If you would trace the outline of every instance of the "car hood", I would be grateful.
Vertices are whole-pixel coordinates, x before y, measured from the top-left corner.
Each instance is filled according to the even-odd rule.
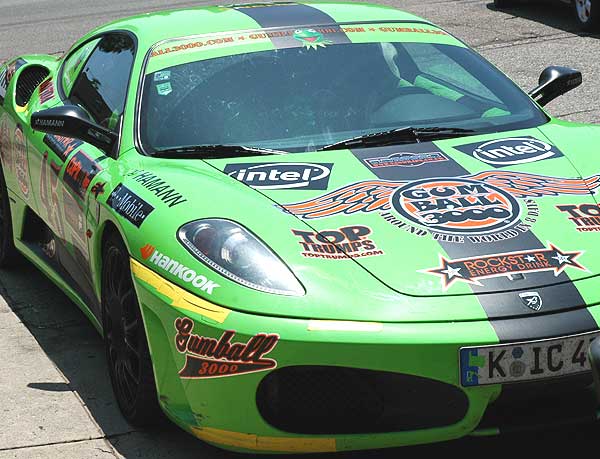
[[[600,256],[595,231],[600,230],[600,213],[594,195],[600,185],[599,175],[582,175],[570,157],[571,152],[578,156],[590,139],[572,140],[567,146],[553,142],[550,128],[544,130],[532,129],[458,138],[444,141],[372,148],[208,161],[215,167],[271,199],[284,211],[297,217],[298,224],[287,229],[295,238],[294,249],[307,259],[317,259],[330,265],[333,273],[342,264],[357,264],[395,292],[416,297],[499,294],[514,292],[558,291],[559,287],[600,273]],[[560,306],[566,308],[581,306],[570,300]]]

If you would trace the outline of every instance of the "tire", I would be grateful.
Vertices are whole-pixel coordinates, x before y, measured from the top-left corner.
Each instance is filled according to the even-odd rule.
[[[0,164],[0,268],[9,268],[17,264],[20,259],[20,257],[14,245],[13,234],[12,221],[9,198],[3,171]]]
[[[107,239],[103,249],[102,288],[102,318],[106,356],[112,387],[120,409],[124,417],[130,424],[140,427],[150,427],[163,423],[163,415],[158,403],[154,374],[142,317],[131,277],[128,252],[123,242],[117,234],[113,233]]]
[[[494,0],[494,7],[499,10],[505,9],[513,7],[517,5],[517,0]]]
[[[596,32],[600,31],[600,3],[593,0],[573,0],[573,9],[576,21],[578,22],[580,29],[586,32]]]

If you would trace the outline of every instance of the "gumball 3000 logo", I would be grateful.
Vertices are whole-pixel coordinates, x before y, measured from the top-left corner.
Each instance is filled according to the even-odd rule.
[[[455,234],[480,234],[498,231],[509,227],[519,221],[520,207],[516,199],[504,190],[490,184],[479,181],[462,178],[434,178],[409,183],[397,189],[392,195],[391,202],[394,209],[404,218],[414,224],[436,232]]]

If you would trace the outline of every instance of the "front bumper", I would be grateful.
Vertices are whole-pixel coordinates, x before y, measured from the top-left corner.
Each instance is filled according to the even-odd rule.
[[[462,388],[459,384],[459,347],[497,344],[497,337],[488,321],[407,324],[304,320],[252,315],[226,309],[207,302],[172,284],[133,260],[132,269],[151,351],[161,406],[167,415],[180,426],[200,438],[221,447],[238,451],[291,452],[320,452],[379,448],[428,443],[454,439],[476,432],[488,407],[501,395],[501,385]],[[455,397],[454,415],[435,417],[438,423],[414,425],[388,432],[317,433],[309,428],[292,434],[287,426],[273,426],[264,418],[276,419],[265,412],[264,396],[279,396],[276,384],[267,390],[263,390],[272,375],[307,367],[322,369],[342,367],[351,371],[364,371],[376,378],[392,374],[403,379],[396,386],[406,388],[407,393],[398,395],[400,404],[411,398],[417,400],[418,379]],[[323,395],[316,384],[303,382],[300,374],[287,375],[287,384],[296,382],[300,410]],[[421,412],[447,409],[444,403],[435,406],[422,405]],[[333,392],[312,405],[316,409],[338,394]],[[221,356],[219,365],[206,356],[212,352]],[[375,403],[381,398],[365,392],[365,398]],[[382,411],[397,409],[400,416],[402,408],[384,406]],[[346,388],[343,378],[334,383]],[[494,432],[494,428],[487,428],[484,433]],[[402,386],[408,380],[412,385]]]

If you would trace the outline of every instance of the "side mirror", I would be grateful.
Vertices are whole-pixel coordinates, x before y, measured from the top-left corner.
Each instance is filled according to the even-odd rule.
[[[105,152],[109,156],[114,157],[114,150],[118,140],[118,136],[113,132],[92,122],[85,111],[81,107],[74,105],[64,105],[36,112],[31,117],[31,125],[32,129],[39,131],[71,138],[76,138],[95,146]]]
[[[577,87],[582,84],[582,75],[580,71],[571,68],[558,66],[550,66],[543,70],[539,78],[539,85],[528,94],[542,106],[543,106],[556,98]]]

